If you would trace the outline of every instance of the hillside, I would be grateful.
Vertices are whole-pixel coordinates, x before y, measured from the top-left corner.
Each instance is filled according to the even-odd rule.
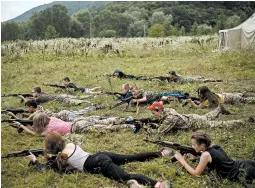
[[[28,21],[28,20],[33,14],[34,13],[42,11],[53,6],[53,5],[60,4],[65,6],[66,8],[67,6],[68,14],[70,16],[74,13],[80,11],[78,10],[87,9],[85,8],[89,9],[95,7],[96,7],[105,3],[108,3],[106,2],[100,2],[82,1],[54,1],[54,2],[47,4],[41,5],[31,9],[20,15],[8,21],[13,21],[17,22]]]

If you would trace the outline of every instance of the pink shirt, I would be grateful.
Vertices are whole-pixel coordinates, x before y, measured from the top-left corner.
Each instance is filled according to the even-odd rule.
[[[64,134],[71,133],[72,122],[65,122],[57,118],[53,117],[51,117],[48,126],[47,126],[45,131],[40,135],[45,136],[52,132],[57,132],[61,134],[62,135]]]

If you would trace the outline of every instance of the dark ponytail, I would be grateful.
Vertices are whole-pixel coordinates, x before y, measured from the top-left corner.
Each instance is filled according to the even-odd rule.
[[[211,144],[211,138],[206,133],[200,132],[195,132],[193,133],[192,134],[192,135],[191,139],[195,139],[197,143],[197,144],[202,145],[200,144],[205,144],[206,148],[207,149]]]

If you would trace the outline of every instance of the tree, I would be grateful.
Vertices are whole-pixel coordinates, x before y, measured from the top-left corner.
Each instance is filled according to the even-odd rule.
[[[198,33],[198,26],[197,22],[194,22],[194,23],[191,28],[191,34],[193,35],[197,35]]]
[[[198,25],[197,30],[198,34],[201,35],[207,35],[212,33],[212,27],[205,24],[201,24],[203,25]]]
[[[94,22],[92,18],[92,16],[89,10],[85,9],[86,10],[81,10],[74,14],[72,17],[78,21],[82,24],[83,32],[83,36],[86,37],[92,37],[94,33]]]
[[[177,28],[175,27],[177,26],[170,25],[170,28],[168,34],[170,36],[178,36],[179,34],[179,32]]]
[[[185,36],[185,27],[183,25],[180,30],[180,32],[181,36]]]
[[[240,24],[241,20],[239,16],[236,15],[232,15],[234,16],[231,16],[227,19],[225,24],[225,28],[232,28]]]
[[[70,25],[70,32],[69,36],[74,38],[78,38],[83,36],[83,28],[82,23],[80,23],[77,19],[73,18],[71,18]]]
[[[164,37],[165,35],[165,31],[163,30],[165,30],[163,26],[160,24],[155,24],[152,26],[151,27],[149,31],[149,36],[152,37]]]
[[[57,37],[57,33],[55,27],[50,25],[48,25],[45,32],[45,39],[49,39],[56,38]]]
[[[14,40],[19,39],[22,33],[21,34],[21,29],[18,23],[14,22],[4,22],[6,23],[2,23],[1,26],[2,27],[1,30],[1,41]]]
[[[144,20],[138,20],[140,21],[136,21],[130,24],[128,30],[128,36],[135,37],[144,37],[142,36],[147,35],[148,31],[148,23]],[[145,30],[145,34],[144,32]]]

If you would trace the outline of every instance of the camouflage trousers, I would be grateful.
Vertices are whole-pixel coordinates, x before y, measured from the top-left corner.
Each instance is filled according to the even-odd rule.
[[[90,106],[80,110],[73,111],[63,110],[57,113],[53,113],[52,112],[51,117],[55,117],[67,122],[71,122],[75,120],[74,119],[78,118],[87,113],[92,111],[96,111],[95,110],[104,108],[104,106],[100,105],[92,105],[94,106]]]
[[[178,82],[185,83],[201,82],[203,83],[212,82],[222,82],[222,80],[218,79],[205,78],[201,76],[197,76],[192,78],[190,77],[183,78],[185,77],[183,77],[178,80]]]
[[[227,104],[242,103],[249,103],[247,104],[255,103],[255,97],[244,97],[244,94],[242,93],[220,93],[223,95],[224,99],[224,103]]]
[[[206,122],[216,119],[222,112],[220,106],[217,107],[217,108],[211,111],[204,115],[192,114],[184,114],[182,115],[177,112],[174,109],[171,114],[169,113],[166,120],[163,121],[163,125],[160,126],[158,130],[158,132],[162,133],[167,134],[174,131],[179,130],[184,130],[191,129],[195,127],[200,127]]]
[[[74,120],[72,127],[72,133],[80,134],[83,133],[87,133],[95,131],[107,130],[116,131],[122,129],[128,128],[132,128],[133,126],[130,124],[124,124],[125,120],[126,122],[125,118],[111,117],[107,117],[103,118],[100,116],[88,116],[90,117],[85,117],[79,118]]]
[[[248,119],[230,120],[225,121],[219,120],[214,120],[221,112],[219,107],[214,110],[206,114],[201,116],[196,114],[182,115],[183,116],[187,118],[189,118],[185,121],[189,128],[191,129],[196,128],[194,129],[207,128],[229,128],[233,127],[244,126],[248,121]]]
[[[60,95],[56,97],[56,100],[62,102],[73,105],[79,105],[85,103],[91,104],[93,103],[87,100],[83,100],[86,99],[93,97],[91,96],[93,95],[83,96],[76,96],[64,94],[62,95]]]

